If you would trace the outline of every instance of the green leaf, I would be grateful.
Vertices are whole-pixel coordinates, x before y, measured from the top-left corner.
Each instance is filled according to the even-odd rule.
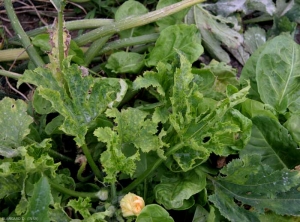
[[[240,152],[241,156],[245,156],[251,154],[256,154],[261,156],[263,164],[267,164],[274,169],[277,170],[285,168],[289,168],[291,169],[300,164],[299,163],[300,150],[297,149],[297,143],[293,141],[289,133],[278,121],[266,116],[257,116],[252,119],[253,124],[251,138],[249,142],[245,148]]]
[[[72,199],[68,202],[67,206],[73,207],[72,208],[76,211],[74,212],[79,212],[82,216],[83,218],[87,218],[91,215],[89,211],[92,205],[90,202],[91,201],[89,197],[85,198],[79,197],[78,200]]]
[[[300,121],[300,116],[298,115],[291,115],[288,120],[284,123],[284,127],[288,130],[291,135],[293,139],[298,145],[299,148],[300,144],[300,131],[299,127]]]
[[[149,204],[143,208],[141,212],[138,216],[136,220],[136,222],[174,222],[174,220],[170,217],[168,212],[163,208],[160,206],[156,204]]]
[[[65,118],[63,123],[60,129],[69,135],[75,136],[75,140],[78,146],[84,145],[85,136],[89,126],[99,115],[105,111],[108,106],[113,107],[115,103],[119,103],[123,98],[127,90],[127,85],[125,81],[121,79],[105,78],[94,78],[90,76],[83,76],[79,67],[74,64],[69,66],[69,60],[64,60],[64,67],[62,71],[63,79],[61,79],[57,76],[54,76],[50,69],[44,68],[38,68],[33,71],[27,70],[20,80],[19,84],[23,82],[28,82],[38,86],[37,91],[42,97],[51,102],[53,108]]]
[[[161,183],[155,186],[154,190],[156,201],[164,206],[167,210],[174,209],[187,209],[191,207],[194,203],[193,195],[199,192],[205,188],[206,184],[206,178],[205,173],[200,171],[196,172],[195,171],[191,171],[183,174],[176,174],[171,177],[163,176],[161,179]]]
[[[49,52],[51,49],[50,41],[50,37],[48,33],[43,33],[45,34],[40,34],[35,36],[31,38],[33,40],[31,41],[34,46],[39,48],[44,52]]]
[[[298,112],[299,108],[299,102],[298,100],[300,92],[297,79],[298,75],[298,71],[300,68],[300,48],[289,36],[281,35],[269,41],[261,53],[258,59],[256,69],[256,75],[258,91],[263,102],[271,105],[280,113],[284,113],[288,107],[292,111]]]
[[[29,200],[28,210],[24,216],[24,220],[27,221],[31,219],[36,218],[37,220],[41,220],[46,221],[44,222],[50,221],[48,213],[48,207],[50,203],[51,199],[51,195],[50,186],[47,177],[43,176],[42,176],[40,180],[34,185],[33,195],[32,196]]]
[[[117,125],[113,130],[107,127],[96,129],[94,133],[98,140],[107,144],[107,150],[101,154],[101,162],[107,175],[106,180],[109,181],[115,181],[115,178],[118,172],[122,172],[131,175],[135,172],[135,163],[139,158],[139,150],[143,152],[156,151],[161,158],[164,158],[162,147],[166,145],[162,141],[160,136],[155,135],[157,132],[157,124],[153,122],[149,119],[145,119],[149,113],[132,108],[129,108],[120,112],[116,109],[107,110],[106,115],[115,119],[114,121]],[[164,130],[160,134],[164,135]]]
[[[247,29],[244,34],[244,42],[246,51],[247,51],[251,54],[252,54],[262,45],[266,42],[266,34],[265,30],[259,27],[251,27]]]
[[[169,62],[175,60],[177,54],[176,50],[182,51],[187,58],[191,63],[197,60],[203,52],[203,48],[201,44],[201,40],[199,32],[195,26],[191,25],[182,24],[180,25],[176,25],[170,26],[162,31],[159,37],[156,42],[155,46],[150,53],[149,57],[146,61],[146,66],[156,66],[159,61],[164,62]]]
[[[54,112],[54,109],[52,108],[52,104],[47,100],[41,96],[38,92],[39,91],[35,91],[33,97],[32,104],[36,112],[40,114],[48,114]]]
[[[278,214],[295,215],[299,215],[300,212],[298,208],[290,206],[295,206],[299,194],[296,194],[295,198],[291,198],[291,193],[295,192],[292,188],[298,186],[300,174],[298,171],[292,171],[285,169],[279,171],[275,171],[270,167],[262,163],[260,155],[249,155],[242,158],[231,161],[226,167],[221,170],[222,175],[226,175],[223,177],[219,177],[216,179],[212,179],[215,189],[215,193],[209,197],[209,200],[214,203],[216,207],[218,207],[223,216],[232,221],[258,221],[258,214],[264,213],[265,208],[273,211]],[[249,205],[253,209],[250,211],[245,210],[242,206],[245,204]],[[241,202],[241,207],[235,201],[235,200]]]
[[[183,20],[185,16],[189,10],[189,8],[188,8],[169,16],[163,18],[157,21],[156,22],[156,23],[159,27],[160,31],[167,27],[172,25],[179,24],[183,23]],[[160,9],[164,7],[168,6],[176,3],[181,1],[179,0],[159,0],[157,4],[156,9]]]
[[[7,97],[0,101],[0,111],[1,115],[0,122],[0,155],[9,158],[11,158],[19,155],[19,152],[15,149],[21,146],[22,141],[30,132],[29,126],[33,121],[32,117],[31,117],[26,113],[27,109],[27,106],[25,102],[21,100],[14,100]]]
[[[117,52],[112,54],[108,59],[107,63],[105,67],[112,70],[112,72],[119,73],[131,73],[138,74],[143,67],[144,65],[144,55],[132,52],[128,52],[120,51],[122,52]]]
[[[259,96],[258,90],[256,76],[256,71],[257,63],[259,59],[260,55],[264,49],[267,44],[265,44],[263,45],[257,49],[247,61],[244,66],[241,73],[240,80],[241,85],[244,86],[248,84],[247,81],[250,81],[250,83],[251,89],[250,87],[248,98],[255,99],[253,100],[261,101],[260,98],[260,94]]]
[[[125,1],[117,10],[115,13],[115,21],[120,21],[125,19],[125,18],[142,15],[148,13],[148,9],[141,3],[137,1],[131,0],[127,1]],[[145,25],[147,26],[143,26],[123,31],[119,32],[120,37],[123,38],[127,38],[131,37],[136,36],[153,33],[153,28],[149,25]]]
[[[240,104],[240,110],[242,113],[242,114],[251,119],[255,117],[256,116],[267,116],[276,120],[278,119],[277,114],[274,108],[266,104],[264,104],[258,101],[250,99],[247,99],[247,100]]]

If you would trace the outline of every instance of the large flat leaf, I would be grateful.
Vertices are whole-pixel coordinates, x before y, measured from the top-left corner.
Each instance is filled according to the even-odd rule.
[[[294,142],[286,128],[285,128],[276,120],[267,116],[257,116],[252,119],[253,125],[252,131],[251,138],[245,149],[242,150],[240,154],[243,156],[251,154],[256,154],[262,156],[262,162],[277,170],[279,169],[288,168],[292,169],[297,165],[299,165],[300,159],[300,150],[296,148],[298,147],[296,142]]]
[[[149,57],[146,61],[146,66],[156,66],[159,61],[164,62],[171,62],[176,58],[177,54],[176,50],[180,50],[187,58],[191,62],[196,61],[203,52],[203,48],[201,44],[201,38],[199,32],[196,27],[197,26],[191,25],[182,24],[180,25],[174,25],[170,26],[162,31],[159,38],[157,40],[155,46],[150,53]]]
[[[32,117],[31,117],[26,113],[27,109],[26,103],[21,100],[16,101],[7,97],[0,101],[0,111],[1,115],[0,120],[0,155],[9,158],[13,157],[18,155],[20,153],[15,149],[21,146],[22,141],[30,132],[29,126],[33,121]]]
[[[299,179],[300,175],[299,171],[291,171],[287,169],[283,169],[279,171],[275,171],[270,167],[262,163],[260,155],[248,155],[250,156],[245,156],[241,159],[234,160],[221,170],[222,175],[226,176],[215,179],[212,179],[215,189],[215,194],[210,196],[209,200],[213,202],[219,209],[223,216],[232,221],[259,221],[258,214],[263,214],[266,208],[278,214],[293,215],[300,215],[300,211],[298,207],[300,192],[293,189],[300,185]],[[250,211],[243,208],[244,203],[250,206],[252,210]],[[240,202],[239,206],[236,201]],[[293,193],[295,196],[291,197]]]
[[[114,106],[114,103],[120,102],[124,96],[127,90],[127,85],[125,81],[121,79],[104,78],[102,79],[83,75],[79,67],[74,64],[69,66],[69,61],[65,60],[62,75],[63,79],[57,78],[55,76],[50,69],[44,68],[38,68],[32,71],[27,70],[22,77],[19,83],[24,82],[28,82],[38,86],[37,91],[42,97],[51,102],[53,109],[60,113],[65,118],[63,123],[60,128],[63,131],[67,134],[75,136],[75,140],[78,146],[80,146],[84,143],[85,135],[89,126],[99,115],[105,111],[108,106]]]
[[[300,93],[299,82],[300,56],[300,47],[293,41],[291,37],[285,35],[281,35],[269,41],[261,53],[258,59],[256,69],[256,76],[258,91],[263,102],[271,105],[280,113],[285,113],[288,107],[292,111],[298,112],[299,104],[298,100]]]

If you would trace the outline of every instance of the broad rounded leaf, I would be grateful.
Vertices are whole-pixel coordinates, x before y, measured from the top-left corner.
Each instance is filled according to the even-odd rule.
[[[159,61],[164,62],[168,62],[172,61],[176,58],[177,54],[176,50],[180,51],[187,57],[188,61],[192,62],[196,61],[203,52],[203,48],[201,44],[201,40],[200,35],[198,29],[193,25],[189,25],[184,24],[180,25],[176,25],[170,26],[162,31],[159,38],[157,40],[155,46],[150,53],[149,57],[146,61],[146,66],[156,66]]]
[[[168,212],[163,208],[160,206],[156,204],[152,204],[145,206],[139,215],[136,220],[136,222],[174,222],[174,220],[170,217]]]

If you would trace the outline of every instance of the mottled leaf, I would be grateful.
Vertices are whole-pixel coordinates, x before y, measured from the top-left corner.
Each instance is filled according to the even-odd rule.
[[[33,121],[32,117],[27,114],[27,106],[25,102],[21,100],[14,100],[7,97],[0,101],[0,111],[1,115],[0,122],[0,155],[9,158],[16,157],[20,153],[15,149],[20,146],[23,139],[28,135],[30,131],[29,126]]]
[[[69,66],[69,60],[65,60],[64,64],[64,68],[62,71],[63,79],[59,80],[53,75],[52,71],[46,68],[38,68],[32,71],[31,70],[27,70],[22,77],[19,83],[24,82],[28,82],[38,86],[37,91],[42,97],[51,102],[53,108],[65,118],[63,123],[60,128],[63,131],[67,134],[75,136],[75,140],[78,146],[80,146],[84,143],[85,135],[89,126],[99,115],[105,111],[108,106],[112,107],[115,103],[119,103],[123,98],[127,90],[127,85],[125,81],[121,79],[103,78],[94,78],[90,76],[82,76],[82,72],[78,66],[74,64]]]
[[[86,197],[86,198],[79,197],[78,200],[72,199],[68,202],[67,206],[73,207],[72,208],[76,211],[74,212],[79,212],[81,214],[83,218],[87,218],[91,215],[89,211],[92,205],[90,202],[91,201],[90,198]]]
[[[117,125],[113,130],[107,127],[103,128],[99,128],[93,133],[97,136],[98,140],[107,144],[107,150],[101,154],[101,162],[107,175],[106,180],[109,181],[115,181],[118,172],[122,172],[131,175],[135,172],[135,163],[139,158],[139,150],[142,152],[156,151],[161,158],[163,158],[163,151],[161,148],[166,145],[162,141],[160,136],[155,135],[157,132],[157,125],[149,119],[145,119],[149,113],[132,108],[129,108],[120,112],[115,109],[109,110],[106,112],[107,116],[114,118]],[[160,134],[164,134],[163,130]]]

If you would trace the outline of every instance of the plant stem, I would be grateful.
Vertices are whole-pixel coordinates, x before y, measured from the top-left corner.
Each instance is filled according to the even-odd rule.
[[[159,158],[152,166],[152,167],[147,169],[142,175],[133,181],[133,182],[123,189],[122,189],[121,193],[125,194],[126,193],[130,192],[133,189],[148,177],[162,162],[163,164],[164,159]],[[165,156],[168,157],[183,147],[184,147],[184,143],[182,142],[177,144],[166,152]]]
[[[98,39],[107,35],[111,35],[118,32],[151,23],[165,17],[180,11],[191,6],[204,1],[205,0],[185,0],[171,5],[149,13],[140,16],[130,17],[121,21],[115,22],[110,25],[105,26],[98,28],[76,38],[75,40],[79,46],[81,46],[94,41]]]
[[[51,186],[52,187],[58,191],[65,194],[76,197],[89,197],[95,199],[99,199],[97,195],[99,193],[97,192],[80,192],[76,191],[66,188],[61,185],[57,184],[50,179],[48,179],[49,182]]]
[[[103,179],[101,172],[98,167],[94,161],[88,148],[86,144],[83,144],[82,147],[81,146],[83,152],[86,157],[89,164],[92,170],[96,176],[101,182]]]
[[[115,183],[111,183],[111,195],[110,193],[111,197],[111,200],[112,204],[116,204],[117,202],[117,200],[116,187]]]
[[[67,30],[72,31],[70,30],[89,29],[93,29],[98,28],[102,26],[111,24],[114,20],[112,19],[84,19],[80,20],[70,21],[65,22],[65,26]],[[47,32],[47,30],[51,28],[51,25],[47,26],[45,26],[26,32],[27,35],[31,37]],[[17,42],[14,42],[18,39],[17,37],[13,37],[9,39],[9,43],[17,44]]]
[[[50,149],[47,150],[47,151],[51,157],[57,158],[63,161],[69,162],[72,163],[70,162],[74,163],[74,160],[54,150]]]
[[[88,67],[88,66],[94,58],[99,52],[103,47],[106,42],[108,41],[111,36],[112,35],[108,35],[104,37],[93,42],[86,52],[85,55],[84,62],[85,60],[85,66]]]
[[[77,173],[77,179],[81,182],[85,182],[89,180],[94,176],[92,175],[90,175],[86,177],[82,176],[83,171],[85,170],[86,166],[86,164],[88,163],[84,162],[80,165],[80,167]]]
[[[0,75],[5,76],[11,78],[13,78],[17,80],[23,75],[21,75],[17,73],[12,72],[0,69]]]
[[[26,50],[33,62],[37,67],[45,65],[44,64],[44,62],[32,44],[29,38],[23,29],[13,8],[12,1],[10,0],[4,0],[4,2],[7,14],[13,28],[22,44],[22,45]]]
[[[59,62],[59,66],[61,71],[63,68],[63,61],[65,56],[64,55],[65,50],[64,35],[63,24],[64,20],[63,15],[63,9],[61,9],[58,13],[58,44]]]
[[[154,33],[152,34],[144,35],[136,37],[132,37],[118,40],[108,43],[99,51],[98,55],[101,55],[109,51],[114,50],[120,48],[136,45],[139,45],[148,43],[155,42],[159,36],[159,34],[158,33]]]

